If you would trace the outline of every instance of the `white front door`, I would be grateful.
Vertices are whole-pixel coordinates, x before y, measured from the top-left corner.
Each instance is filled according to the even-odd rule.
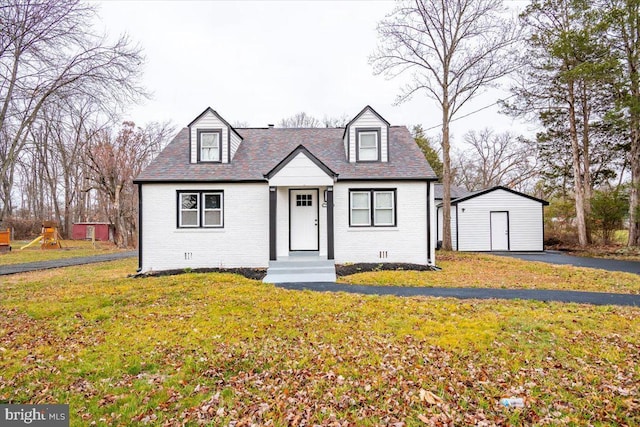
[[[290,190],[290,251],[317,251],[319,248],[318,242],[319,238],[318,217],[318,189],[308,189],[304,190]]]
[[[509,251],[509,235],[508,216],[508,212],[490,212],[491,242],[491,251]]]

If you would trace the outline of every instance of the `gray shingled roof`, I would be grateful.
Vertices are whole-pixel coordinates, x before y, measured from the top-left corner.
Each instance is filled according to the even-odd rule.
[[[453,200],[470,194],[470,192],[463,188],[457,186],[451,185],[450,190],[451,199]],[[436,183],[434,187],[434,196],[435,200],[443,200],[443,183]]]
[[[235,129],[244,138],[231,163],[205,163],[195,164],[189,163],[189,137],[188,128],[182,129],[173,140],[147,167],[135,180],[136,183],[149,182],[202,181],[266,181],[264,176],[301,144],[330,169],[338,174],[338,180],[361,179],[418,179],[431,180],[437,178],[405,126],[391,126],[389,133],[389,162],[363,163],[349,163],[346,158],[342,136],[345,128],[257,128]]]

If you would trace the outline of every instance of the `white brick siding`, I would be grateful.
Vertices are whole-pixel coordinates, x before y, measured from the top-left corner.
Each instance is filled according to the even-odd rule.
[[[374,181],[370,182],[341,182],[334,186],[335,263],[376,262],[397,262],[421,264],[427,264],[428,260],[427,247],[427,182],[403,182]],[[374,189],[397,189],[396,197],[397,223],[395,227],[349,227],[349,190],[359,188]]]
[[[143,271],[191,268],[222,267],[267,267],[269,259],[269,228],[268,224],[269,200],[269,189],[267,183],[217,184],[146,184],[142,186],[143,213],[142,218],[142,229]],[[216,229],[194,228],[196,229],[177,228],[177,190],[224,190],[224,228]]]

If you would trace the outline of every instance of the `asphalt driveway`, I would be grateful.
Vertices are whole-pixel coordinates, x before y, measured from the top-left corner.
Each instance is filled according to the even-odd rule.
[[[320,292],[342,292],[372,295],[390,295],[406,297],[424,296],[443,297],[449,297],[463,299],[513,299],[583,303],[598,305],[615,305],[640,307],[640,295],[573,291],[506,289],[472,288],[441,288],[351,285],[328,282],[312,282],[310,283],[284,283],[274,285],[281,288],[293,290],[310,290]],[[109,261],[137,256],[137,251],[129,251],[95,256],[63,259],[22,264],[6,265],[0,266],[0,276],[38,270]],[[640,262],[617,262],[623,264],[612,263],[613,260],[598,260],[586,258],[572,257],[554,253],[526,254],[505,254],[505,256],[515,256],[519,258],[535,261],[551,262],[555,260],[557,264],[573,264],[568,261],[605,261],[596,265],[607,265],[611,271],[629,271],[637,274],[640,273]],[[593,263],[586,263],[579,266],[596,268]],[[613,268],[623,268],[627,263],[626,270]],[[547,254],[560,255],[546,257]]]
[[[514,289],[468,288],[440,288],[388,286],[378,286],[339,284],[331,282],[310,282],[308,283],[287,283],[275,284],[276,287],[292,290],[308,290],[320,292],[341,292],[372,295],[391,295],[405,297],[425,296],[430,297],[443,297],[463,299],[510,299],[568,302],[598,305],[615,305],[640,307],[640,295],[573,291]]]
[[[555,251],[544,251],[546,252],[532,253],[496,252],[492,252],[493,255],[506,256],[531,261],[535,261],[563,265],[570,265],[580,267],[585,267],[599,269],[610,271],[628,272],[629,273],[640,274],[640,261],[628,261],[609,259],[582,257],[568,255]]]
[[[129,251],[125,252],[119,252],[83,257],[67,258],[52,260],[18,264],[0,265],[0,276],[5,275],[14,274],[32,271],[57,268],[101,262],[110,261],[127,258],[135,257],[138,255],[136,251]]]

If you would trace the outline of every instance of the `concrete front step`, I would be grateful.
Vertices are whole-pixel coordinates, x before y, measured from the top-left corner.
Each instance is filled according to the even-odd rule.
[[[336,277],[335,273],[309,273],[287,274],[268,274],[263,280],[264,283],[297,283],[320,282],[336,282]]]
[[[291,257],[282,257],[276,261],[270,261],[266,276],[262,281],[266,283],[281,283],[304,282],[335,282],[336,278],[335,267],[334,261],[316,257],[304,256],[293,256]]]

